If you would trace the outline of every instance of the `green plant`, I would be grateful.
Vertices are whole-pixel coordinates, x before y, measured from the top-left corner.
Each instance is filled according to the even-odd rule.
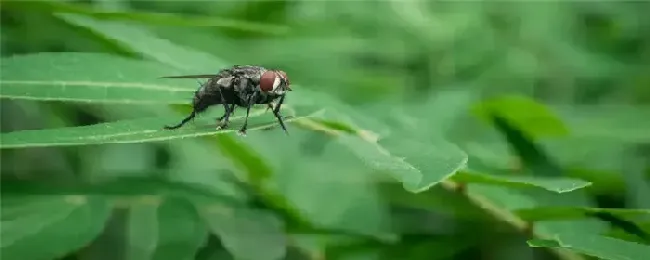
[[[629,195],[638,199],[635,207],[619,208],[598,206],[598,193],[620,194],[627,188],[648,196],[650,188],[642,173],[644,157],[630,148],[648,143],[650,126],[643,118],[649,110],[637,104],[607,110],[609,116],[594,114],[600,106],[573,104],[566,106],[546,105],[522,91],[505,95],[472,87],[476,84],[491,85],[490,80],[465,81],[473,76],[439,75],[438,85],[452,81],[464,87],[430,91],[409,87],[402,91],[421,97],[404,102],[390,98],[403,95],[394,87],[365,88],[401,81],[387,75],[387,82],[361,76],[370,71],[375,75],[389,70],[364,65],[341,68],[326,58],[318,72],[305,72],[294,62],[275,55],[309,34],[309,27],[252,20],[269,5],[286,12],[286,2],[250,3],[230,9],[242,19],[149,14],[132,11],[101,13],[82,5],[48,1],[40,2],[5,2],[6,8],[18,14],[35,12],[61,24],[72,36],[95,43],[63,52],[39,51],[2,56],[0,98],[13,106],[42,113],[45,129],[17,129],[0,134],[3,163],[1,228],[2,259],[118,259],[211,259],[219,257],[256,260],[292,258],[305,259],[389,258],[435,259],[477,257],[471,249],[496,247],[501,243],[542,249],[556,259],[641,259],[650,254],[648,218],[650,214],[642,195]],[[236,63],[238,59],[261,63],[273,61],[294,69],[299,80],[287,100],[289,138],[276,127],[273,116],[260,107],[252,115],[249,137],[239,137],[230,130],[215,130],[212,126],[220,111],[213,110],[178,131],[163,131],[162,126],[176,121],[187,113],[189,100],[197,85],[193,80],[159,79],[168,75],[206,73]],[[228,35],[204,41],[233,51],[216,50],[226,57],[180,44],[182,36],[164,38],[160,23],[197,27],[207,24],[227,30]],[[242,40],[262,32],[285,38],[287,44],[263,57],[247,54]],[[440,39],[439,47],[460,40],[451,34],[456,29],[478,30],[464,23],[462,14],[445,30],[413,36],[421,45]],[[584,161],[599,160],[587,151],[607,151],[597,155],[625,165],[635,165],[624,178],[594,170],[608,167],[584,167]],[[434,66],[405,47],[404,53],[371,53],[376,49],[366,49],[364,54],[387,60],[412,58],[420,67]],[[358,89],[340,91],[342,98],[315,79],[322,75],[338,75]],[[360,28],[376,23],[370,11],[354,7],[354,23]],[[376,10],[394,9],[409,12],[418,6],[377,4]],[[430,222],[443,223],[448,215],[455,225],[453,230],[430,228]],[[75,113],[94,118],[89,125],[73,126]],[[421,24],[410,20],[394,27],[435,27],[435,22]],[[402,30],[386,25],[386,34],[400,35]],[[364,87],[372,98],[355,98]],[[11,113],[10,124],[20,124],[22,118]],[[255,45],[264,50],[264,43],[282,38],[264,39]],[[442,54],[438,48],[425,48],[424,53]],[[418,85],[436,84],[421,76]],[[322,29],[334,37],[346,33]],[[55,162],[68,160],[71,170]],[[163,149],[168,159],[155,158]],[[397,43],[383,42],[380,50]],[[195,40],[208,33],[194,32]],[[234,117],[232,125],[240,124],[241,118]],[[312,44],[316,50],[328,44]],[[466,13],[480,13],[468,7]],[[471,50],[483,55],[479,47]]]

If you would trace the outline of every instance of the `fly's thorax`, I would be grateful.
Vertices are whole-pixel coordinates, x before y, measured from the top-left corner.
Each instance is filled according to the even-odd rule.
[[[229,87],[230,87],[232,83],[233,79],[232,75],[231,77],[228,77],[220,78],[216,81],[216,85],[218,85],[218,87],[224,87],[222,88]]]

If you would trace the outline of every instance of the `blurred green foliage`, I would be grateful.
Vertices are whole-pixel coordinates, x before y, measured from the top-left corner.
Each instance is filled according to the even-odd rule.
[[[1,1],[1,151],[2,173],[0,240],[3,259],[233,259],[256,260],[295,259],[645,259],[650,253],[650,90],[650,15],[650,2],[596,1],[551,2],[407,1],[105,1],[7,1]],[[189,102],[198,84],[192,80],[159,79],[170,75],[214,73],[233,64],[255,64],[287,70],[294,86],[282,113],[289,116],[289,137],[277,127],[271,114],[258,107],[251,117],[251,132],[245,137],[211,127],[221,108],[212,110],[178,131],[161,131],[161,125],[175,123],[190,111]],[[231,125],[239,127],[243,114],[239,110]]]

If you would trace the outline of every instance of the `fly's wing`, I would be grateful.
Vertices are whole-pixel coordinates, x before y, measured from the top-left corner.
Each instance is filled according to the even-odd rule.
[[[209,79],[219,76],[215,74],[201,74],[199,75],[191,75],[173,76],[165,76],[160,78],[197,78],[200,78]]]
[[[221,69],[218,73],[214,74],[201,74],[189,75],[171,76],[167,76],[161,78],[188,78],[203,79],[207,79],[222,78],[232,76],[232,69],[228,68],[224,68],[226,69]]]

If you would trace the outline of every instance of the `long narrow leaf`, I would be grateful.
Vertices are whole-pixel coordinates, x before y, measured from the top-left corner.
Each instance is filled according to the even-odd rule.
[[[81,145],[116,143],[136,143],[160,141],[167,141],[175,139],[205,136],[232,132],[238,130],[243,121],[243,117],[233,117],[229,128],[220,130],[215,129],[216,121],[212,118],[205,117],[196,119],[194,123],[188,123],[185,127],[174,130],[164,130],[163,126],[177,123],[182,117],[156,117],[143,119],[127,120],[86,126],[39,130],[26,130],[0,134],[0,149],[35,147]],[[261,110],[249,117],[249,131],[268,128],[277,125],[277,120],[269,113],[262,118],[261,114],[265,111]],[[289,123],[302,117],[295,117],[284,120]]]
[[[0,59],[2,76],[0,80],[0,98],[52,101],[68,101],[102,103],[135,103],[190,104],[193,93],[198,86],[196,81],[186,81],[163,79],[159,77],[177,74],[178,70],[155,62],[136,60],[108,54],[96,53],[38,53],[33,54],[14,56]]]

